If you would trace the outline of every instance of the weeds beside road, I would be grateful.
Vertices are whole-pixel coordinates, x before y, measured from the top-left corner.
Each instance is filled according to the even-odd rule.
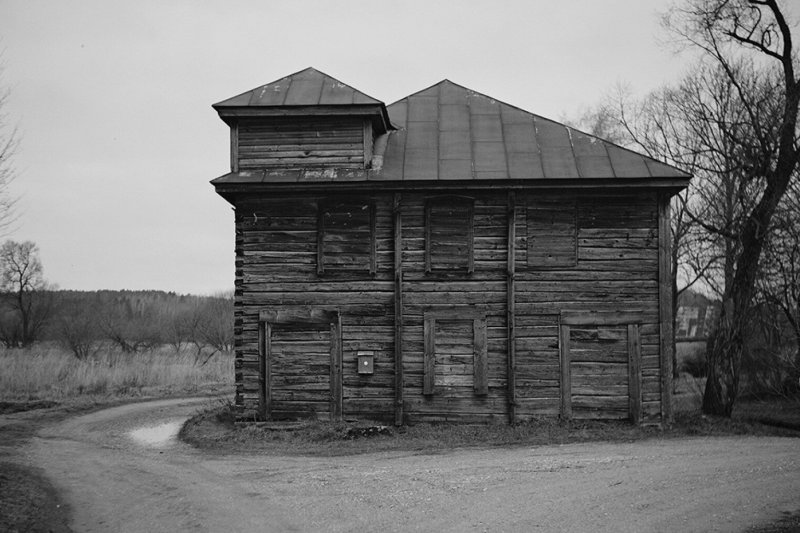
[[[29,349],[0,351],[0,402],[29,404],[38,401],[60,402],[69,400],[93,398],[101,401],[108,398],[200,394],[209,389],[233,389],[233,354],[219,353],[209,358],[198,358],[190,349],[177,353],[169,347],[142,353],[125,353],[118,351],[106,351],[84,359],[78,359],[68,352],[57,348],[42,345]],[[0,414],[4,410],[0,404]]]

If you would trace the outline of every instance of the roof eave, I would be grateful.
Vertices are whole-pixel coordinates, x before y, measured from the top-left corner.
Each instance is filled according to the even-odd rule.
[[[224,122],[230,126],[236,119],[244,117],[290,117],[313,116],[363,116],[371,120],[378,135],[396,128],[392,127],[385,104],[357,104],[335,105],[305,106],[231,106],[219,104],[212,105]]]
[[[227,174],[210,181],[217,193],[233,204],[237,196],[264,193],[314,191],[334,192],[369,191],[392,191],[403,192],[419,190],[431,191],[470,190],[478,191],[497,190],[609,190],[654,190],[673,196],[689,186],[689,178],[676,177],[664,178],[552,179],[520,180],[383,180],[368,170],[351,170],[344,172],[340,178],[335,180],[321,178],[324,171],[314,174],[314,179],[306,179],[302,170],[294,169],[282,173],[271,172],[268,179],[264,171],[253,171]]]

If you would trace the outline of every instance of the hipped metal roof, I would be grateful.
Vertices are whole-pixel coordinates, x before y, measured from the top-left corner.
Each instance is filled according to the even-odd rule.
[[[446,80],[404,98],[389,106],[313,68],[309,68],[213,105],[225,121],[234,116],[311,113],[316,109],[324,109],[326,114],[378,113],[386,122],[386,127],[375,140],[373,168],[361,170],[343,169],[274,169],[231,173],[211,181],[216,186],[247,184],[381,181],[390,182],[486,182],[511,181],[520,183],[590,185],[613,184],[684,187],[691,176],[676,168],[551,120],[536,115]]]

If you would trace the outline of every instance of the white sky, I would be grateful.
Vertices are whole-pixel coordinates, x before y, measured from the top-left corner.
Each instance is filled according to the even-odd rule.
[[[4,49],[5,81],[12,91],[6,112],[22,134],[14,191],[21,196],[19,228],[9,237],[38,243],[47,279],[65,289],[160,289],[186,293],[211,293],[233,287],[234,231],[232,209],[207,182],[229,171],[227,126],[217,117],[210,104],[312,66],[388,104],[445,78],[508,103],[556,120],[595,103],[618,83],[627,83],[639,95],[678,77],[689,65],[663,42],[669,37],[660,27],[658,14],[667,2],[646,0],[394,1],[305,0],[233,1],[78,0],[74,1],[0,0],[0,48]]]

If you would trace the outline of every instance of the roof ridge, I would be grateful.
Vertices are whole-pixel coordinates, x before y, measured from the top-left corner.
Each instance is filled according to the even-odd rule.
[[[220,101],[211,106],[215,108],[222,107],[229,107],[250,106],[254,107],[267,105],[277,107],[296,105],[294,104],[285,104],[289,93],[288,87],[279,96],[281,101],[263,102],[259,103],[267,87],[275,86],[288,81],[288,86],[292,86],[295,80],[304,75],[315,75],[322,80],[322,89],[319,96],[320,102],[324,91],[324,87],[328,84],[336,84],[342,89],[352,92],[352,97],[349,103],[336,102],[329,105],[358,105],[362,104],[373,105],[385,105],[383,101],[363,92],[344,82],[314,67],[310,66],[267,83],[261,84],[234,96]]]

